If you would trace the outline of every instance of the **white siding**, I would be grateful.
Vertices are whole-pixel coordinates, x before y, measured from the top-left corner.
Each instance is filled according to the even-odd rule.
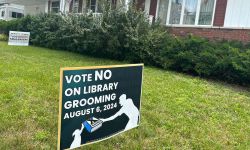
[[[36,15],[34,14],[44,13],[46,8],[45,9],[46,5],[46,1],[49,1],[47,0],[0,0],[0,3],[8,2],[7,3],[22,5],[25,6],[25,15],[27,14]]]
[[[224,24],[224,27],[239,28],[249,28],[250,26],[250,0],[228,0],[226,12]]]

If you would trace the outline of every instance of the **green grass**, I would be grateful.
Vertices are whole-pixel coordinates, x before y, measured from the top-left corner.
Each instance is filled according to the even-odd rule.
[[[103,142],[83,147],[82,149],[187,149],[250,149],[250,90],[248,89],[222,83],[218,83],[180,74],[149,67],[145,67],[144,74],[142,105],[141,113],[142,117],[141,125],[137,128]],[[120,62],[77,55],[69,52],[65,52],[34,47],[13,47],[9,46],[4,42],[0,42],[0,145],[0,149],[56,149],[57,143],[57,132],[59,85],[59,71],[60,67],[104,65],[121,64]]]

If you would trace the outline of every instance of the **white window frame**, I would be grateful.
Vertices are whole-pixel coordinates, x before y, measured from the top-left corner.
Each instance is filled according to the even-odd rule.
[[[76,6],[76,0],[73,0],[72,11],[72,12],[77,13],[79,13],[79,6],[80,0],[78,0],[78,4]],[[77,12],[74,12],[74,8],[75,10],[77,7]]]
[[[60,6],[60,0],[52,0],[50,3],[50,11],[51,13],[53,8],[58,8],[59,11],[56,13],[59,13],[61,11]],[[57,7],[52,7],[52,3],[54,2],[59,2],[59,6]]]
[[[183,0],[182,10],[181,11],[180,24],[169,24],[170,19],[171,7],[171,0],[169,0],[168,7],[168,9],[166,21],[165,25],[167,26],[182,27],[212,27],[214,22],[215,12],[217,1],[218,0],[214,0],[213,12],[212,17],[211,24],[209,25],[200,25],[198,24],[199,22],[200,8],[201,4],[201,0],[198,0],[197,4],[196,13],[195,24],[193,25],[189,25],[183,24],[184,13],[184,9],[186,4],[186,0]],[[161,0],[157,0],[157,1],[156,18],[160,17],[158,16],[159,6]]]
[[[98,9],[98,1],[100,0],[96,0],[95,9],[95,11],[91,13],[97,13]],[[90,6],[86,6],[90,9],[88,10],[91,10],[91,1],[93,0],[90,0],[89,5]]]

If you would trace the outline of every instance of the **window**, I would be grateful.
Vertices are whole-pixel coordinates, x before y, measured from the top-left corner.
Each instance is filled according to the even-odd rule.
[[[213,16],[214,14],[215,4],[216,0],[159,0],[158,7],[158,11],[157,15],[160,20],[161,20],[162,24],[173,25],[212,25]]]
[[[96,0],[91,0],[90,4],[90,8],[94,13],[96,9]]]
[[[15,12],[10,13],[12,14],[11,17],[13,18],[17,18],[17,13]]]
[[[186,0],[184,11],[184,17],[183,24],[194,25],[195,23],[196,16],[197,4],[198,0]]]
[[[5,11],[2,11],[1,13],[1,17],[4,17],[5,15]]]
[[[60,1],[52,1],[51,4],[51,12],[54,13],[58,13],[60,10]]]
[[[214,4],[214,0],[201,0],[200,12],[199,17],[199,25],[210,25],[212,22],[211,23],[213,15]]]
[[[87,3],[88,9],[93,12],[97,12],[98,11],[97,8],[97,0],[88,0]]]
[[[74,13],[78,13],[79,11],[78,12],[79,8],[79,0],[74,0],[73,3],[73,11]]]
[[[166,22],[168,10],[169,1],[167,0],[160,0],[158,8],[159,9],[158,14],[158,16],[160,20],[163,24],[166,24]]]
[[[11,17],[14,18],[19,18],[23,17],[23,14],[21,13],[15,12],[11,12]]]
[[[17,13],[16,17],[17,16],[16,18],[20,18],[24,16],[23,15],[22,13]]]
[[[169,24],[180,24],[181,14],[183,4],[183,0],[171,0],[171,4],[170,17]]]

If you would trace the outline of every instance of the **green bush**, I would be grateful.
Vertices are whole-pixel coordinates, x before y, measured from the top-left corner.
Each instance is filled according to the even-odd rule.
[[[31,16],[27,16],[25,17],[20,19],[16,19],[8,21],[0,20],[0,34],[4,34],[8,36],[10,30],[11,31],[28,31],[28,27],[27,27],[30,23],[32,19]]]
[[[244,85],[250,85],[250,60],[249,49],[244,49],[242,45],[235,46],[229,42],[212,42],[202,38],[190,36],[185,38],[177,38],[173,41],[167,42],[163,49],[161,49],[160,58],[160,63],[163,68],[191,74],[209,78],[217,79],[234,83],[238,83]]]
[[[0,41],[7,41],[8,39],[8,37],[4,34],[0,34]]]
[[[1,19],[0,24],[0,33],[6,34],[7,35],[8,34],[10,30],[16,30],[19,24],[21,27],[21,20],[16,20],[6,21],[2,21]]]
[[[51,48],[76,52],[78,53],[120,60],[126,60],[132,62],[142,62],[146,64],[199,76],[203,77],[216,79],[246,85],[250,85],[250,50],[240,42],[214,41],[192,36],[184,37],[175,37],[168,33],[166,28],[161,26],[157,21],[150,26],[143,12],[138,11],[131,6],[127,12],[121,8],[115,9],[105,4],[102,8],[102,18],[94,18],[91,14],[41,14],[37,16],[27,16],[21,19],[8,22],[0,22],[1,32],[8,33],[9,30],[26,31],[31,32],[31,44]]]
[[[7,22],[3,20],[0,20],[0,34],[7,34],[6,29]]]

